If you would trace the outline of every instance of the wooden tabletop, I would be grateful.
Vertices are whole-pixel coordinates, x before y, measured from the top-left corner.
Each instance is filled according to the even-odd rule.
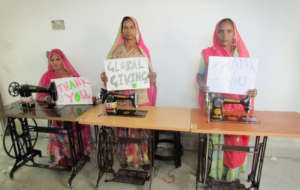
[[[0,113],[0,117],[26,118],[41,119],[51,120],[68,121],[75,122],[79,119],[77,118],[88,109],[92,107],[92,105],[73,105],[57,106],[49,108],[47,104],[43,103],[39,103],[37,102],[35,103],[35,107],[31,108],[23,108],[20,103],[21,102],[15,102],[7,106],[5,106],[3,112]]]
[[[4,111],[0,113],[0,117],[29,118],[68,121],[77,121],[82,124],[98,125],[103,126],[136,128],[160,130],[168,130],[188,132],[199,133],[224,134],[249,135],[252,136],[266,136],[291,137],[300,138],[300,114],[295,112],[263,111],[255,111],[254,113],[260,122],[257,124],[246,124],[227,122],[207,122],[207,118],[205,113],[199,109],[180,108],[172,107],[140,107],[139,109],[148,111],[147,116],[143,118],[114,116],[109,116],[105,115],[104,106],[100,104],[96,106],[86,105],[57,106],[53,108],[49,108],[46,104],[36,104],[35,108],[27,109],[23,109],[19,102],[14,103],[4,107]]]
[[[138,128],[145,129],[162,130],[166,130],[181,131],[190,132],[190,127],[191,109],[186,108],[164,107],[156,107],[144,106],[137,108],[141,110],[148,110],[146,117],[142,118],[117,116],[111,116],[105,115],[105,109],[103,104],[99,104],[89,110],[79,117],[79,123],[84,124],[115,127]]]
[[[207,122],[207,116],[204,111],[202,111],[199,109],[191,109],[191,131],[194,133],[226,134],[246,135],[253,136],[268,136],[287,137],[300,138],[300,114],[295,112],[266,111],[255,111],[254,115],[258,118],[259,122],[258,124],[246,124],[227,122]]]

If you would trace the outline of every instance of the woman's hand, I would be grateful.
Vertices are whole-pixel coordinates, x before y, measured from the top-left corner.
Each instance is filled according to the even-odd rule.
[[[202,92],[207,93],[205,92],[209,92],[209,87],[205,85],[201,85],[203,86],[200,86],[199,90]]]
[[[150,80],[150,82],[155,82],[156,80],[157,75],[156,74],[155,72],[149,72],[148,77]]]
[[[97,104],[97,97],[96,96],[92,96],[92,100],[94,106],[95,105]]]
[[[102,72],[100,76],[100,77],[103,82],[105,86],[106,84],[108,80],[108,79],[105,72]]]
[[[46,96],[44,99],[44,102],[48,104],[49,105],[55,105],[55,101],[53,100],[52,99],[50,96]]]
[[[248,95],[252,98],[256,97],[257,95],[257,89],[251,89],[249,90],[248,91]]]
[[[45,102],[48,104],[50,104],[52,100],[50,96],[46,96],[44,99],[44,103]]]
[[[202,77],[200,73],[197,73],[196,79],[199,86],[199,90],[202,92],[209,92],[209,87],[205,84],[202,82]]]

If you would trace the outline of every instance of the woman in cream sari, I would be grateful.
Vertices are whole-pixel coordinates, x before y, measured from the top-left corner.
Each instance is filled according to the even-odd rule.
[[[138,98],[138,104],[142,106],[155,106],[156,102],[156,74],[153,70],[150,56],[149,52],[147,48],[144,44],[137,22],[134,18],[130,17],[124,17],[122,21],[119,29],[118,34],[112,47],[108,54],[107,59],[125,58],[134,57],[147,57],[148,59],[149,70],[150,88],[146,89],[141,89],[137,90],[139,95]],[[145,168],[145,167],[149,166],[150,162],[148,155],[148,150],[146,140],[145,143],[138,144],[132,143],[126,144],[122,144],[118,145],[118,153],[121,166],[122,167],[132,166],[136,168],[141,167]],[[149,131],[138,129],[119,128],[117,131],[117,137],[141,138],[145,138],[149,136]],[[101,78],[105,85],[106,85],[108,79],[104,72],[101,74]],[[134,93],[136,90],[122,90],[122,94],[127,94]]]

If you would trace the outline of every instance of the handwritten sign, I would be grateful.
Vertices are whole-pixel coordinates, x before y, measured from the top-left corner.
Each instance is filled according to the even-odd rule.
[[[207,84],[211,92],[223,93],[236,94],[247,94],[248,89],[254,89],[255,87],[256,76],[258,65],[258,59],[249,58],[229,57],[224,57],[210,56],[209,59],[208,71]]]
[[[83,104],[92,104],[92,89],[90,84],[87,80],[82,77],[70,77],[72,78],[67,78],[53,79],[50,81],[54,81],[56,85],[57,91],[58,99],[56,102],[57,105],[62,105]]]
[[[105,71],[108,78],[107,87],[108,90],[117,90],[136,89],[140,89],[149,88],[150,86],[150,81],[148,77],[149,71],[148,63],[148,59],[144,57],[136,57],[134,58],[109,59],[104,62],[105,66]]]

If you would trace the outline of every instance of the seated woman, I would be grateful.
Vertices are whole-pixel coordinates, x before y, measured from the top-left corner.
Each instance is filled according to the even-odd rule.
[[[204,103],[204,93],[209,90],[206,84],[207,76],[207,72],[209,56],[243,57],[249,57],[249,53],[240,36],[237,30],[235,23],[229,18],[225,18],[220,21],[216,26],[213,38],[213,46],[202,51],[202,56],[200,66],[200,71],[197,76],[197,80],[200,88],[199,97],[199,104],[201,108]],[[221,180],[234,181],[240,178],[240,174],[243,172],[247,153],[243,152],[233,151],[224,151],[223,155],[222,149],[217,146],[213,146],[211,145],[220,144],[242,146],[248,146],[249,140],[249,136],[239,135],[210,135],[210,147],[216,147],[218,148],[213,151],[213,159],[211,164],[211,168],[209,172],[209,176],[217,180]],[[242,105],[236,104],[225,104],[224,107],[225,111],[238,110],[243,110]],[[245,97],[242,95],[226,94],[222,94],[222,96],[234,98],[238,98]],[[254,97],[258,94],[256,89],[248,90],[248,95]]]
[[[50,85],[51,79],[63,78],[68,77],[79,77],[79,75],[75,69],[72,66],[61,50],[57,49],[54,49],[47,53],[48,61],[48,72],[44,73],[41,79],[40,78],[39,86],[47,87]],[[67,135],[63,134],[51,134],[49,138],[48,149],[47,147],[50,158],[49,167],[69,167],[71,164],[69,146],[69,141]],[[91,134],[91,130],[89,126],[85,126],[87,127],[83,127],[82,132],[83,143],[84,153],[88,155],[92,147],[90,143],[89,145]],[[36,97],[36,101],[44,101],[48,103],[52,103],[49,95],[45,93],[38,93]],[[51,121],[51,127],[56,128],[62,128],[62,121]],[[76,127],[74,122],[73,126],[74,136],[76,135]],[[78,143],[79,142],[75,141],[75,147],[78,147]]]
[[[149,69],[150,89],[145,89],[137,90],[139,95],[138,98],[138,104],[143,106],[155,106],[156,100],[156,86],[155,82],[156,78],[156,74],[153,70],[150,56],[149,52],[143,41],[137,22],[134,18],[130,17],[124,17],[121,23],[118,34],[114,43],[107,57],[109,59],[121,58],[136,57],[147,57],[149,61]],[[118,153],[121,167],[132,166],[136,168],[140,166],[143,167],[149,165],[150,161],[148,157],[148,151],[147,144],[144,143],[140,144],[136,144],[132,143],[125,146],[121,145],[118,146]],[[149,136],[149,132],[145,130],[135,129],[121,129],[121,128],[117,130],[117,137],[126,137],[141,138]],[[101,73],[101,78],[105,85],[108,79],[105,72]],[[126,94],[135,92],[133,90],[123,90],[122,93]]]

